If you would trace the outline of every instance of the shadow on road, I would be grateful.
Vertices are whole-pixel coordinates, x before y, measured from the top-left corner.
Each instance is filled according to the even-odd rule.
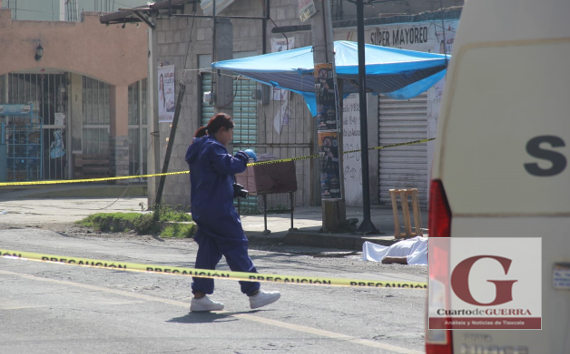
[[[226,322],[240,320],[237,318],[233,317],[234,315],[245,314],[250,314],[256,311],[246,311],[242,312],[192,312],[185,315],[185,316],[173,318],[165,322],[174,323],[187,323],[189,324],[196,323]]]

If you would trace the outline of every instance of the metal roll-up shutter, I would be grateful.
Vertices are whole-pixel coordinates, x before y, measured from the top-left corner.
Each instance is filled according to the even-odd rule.
[[[428,176],[427,155],[427,144],[423,143],[379,150],[379,201],[381,205],[392,205],[388,189],[401,189],[418,188],[421,208],[427,208],[427,180]],[[396,100],[380,95],[379,104],[379,142],[381,146],[418,140],[425,139],[427,135],[427,93],[408,100]]]

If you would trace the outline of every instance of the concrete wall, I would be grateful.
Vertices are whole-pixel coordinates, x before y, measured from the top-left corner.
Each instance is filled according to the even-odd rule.
[[[24,71],[54,70],[74,72],[94,78],[112,85],[126,86],[147,77],[147,38],[145,26],[128,25],[124,29],[119,25],[104,26],[99,21],[99,13],[91,12],[83,13],[83,22],[37,21],[11,21],[10,10],[2,9],[0,13],[0,75],[13,72]],[[42,59],[37,62],[34,58],[37,46],[40,42],[44,50]]]

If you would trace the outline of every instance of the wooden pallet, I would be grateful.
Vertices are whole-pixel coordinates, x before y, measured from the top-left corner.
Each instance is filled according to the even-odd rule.
[[[418,192],[416,188],[411,189],[388,189],[391,197],[394,221],[394,234],[395,238],[408,238],[418,236],[423,236],[423,232],[421,228],[421,217],[418,198]],[[398,212],[397,197],[400,196],[405,232],[400,232],[400,225],[398,217]],[[415,232],[412,231],[411,221],[408,200],[408,195],[411,195]]]
[[[74,178],[78,179],[99,178],[106,177],[110,176],[109,161],[108,155],[104,154],[73,154],[74,166]]]

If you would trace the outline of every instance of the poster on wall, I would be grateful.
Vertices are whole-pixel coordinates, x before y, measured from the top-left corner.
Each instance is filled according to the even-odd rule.
[[[324,64],[315,64],[314,74],[317,109],[317,126],[319,150],[321,193],[321,199],[339,199],[343,196],[341,194],[340,181],[339,149],[338,116],[336,98],[336,88],[334,85],[334,80],[332,63],[326,63]]]
[[[288,50],[296,48],[295,47],[295,37],[289,37],[287,38],[272,38],[271,41],[271,52],[279,52]]]
[[[274,118],[274,127],[278,134],[280,134],[282,129],[283,124],[284,125],[288,125],[291,113],[289,106],[289,102],[288,95],[285,95],[285,99],[282,104],[279,111],[276,114]],[[288,93],[288,91],[284,92]]]
[[[171,123],[173,120],[175,109],[175,96],[174,65],[169,65],[167,66],[162,66],[158,68],[158,106],[159,122],[164,122]]]
[[[60,112],[56,112],[54,115],[54,125],[59,126],[64,126],[65,124],[65,114]]]
[[[337,118],[336,100],[332,64],[315,64],[315,70],[314,68],[317,111],[317,126],[318,130],[331,130],[338,131]]]
[[[317,12],[316,8],[314,4],[313,0],[298,0],[298,12],[301,22],[304,22],[316,14]]]
[[[342,167],[344,182],[344,197],[347,206],[355,206],[362,205],[362,171],[361,152],[357,151],[343,154]],[[359,150],[361,145],[360,116],[360,111],[359,94],[353,93],[346,97],[343,101],[343,137],[342,139],[344,152]]]
[[[321,188],[321,195],[322,199],[337,199],[341,198],[339,166],[339,155],[338,132],[324,132],[318,131],[319,147],[320,174]]]

